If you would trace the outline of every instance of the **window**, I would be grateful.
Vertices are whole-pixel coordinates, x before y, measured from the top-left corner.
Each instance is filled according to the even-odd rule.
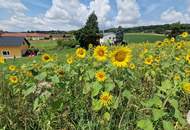
[[[9,56],[10,54],[11,53],[7,50],[3,50],[5,51],[2,51],[2,55],[5,56]]]

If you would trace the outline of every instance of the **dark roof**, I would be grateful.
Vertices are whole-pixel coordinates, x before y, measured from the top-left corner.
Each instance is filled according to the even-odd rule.
[[[29,45],[31,44],[23,37],[1,37],[0,35],[0,46],[21,46],[22,45],[24,41]]]

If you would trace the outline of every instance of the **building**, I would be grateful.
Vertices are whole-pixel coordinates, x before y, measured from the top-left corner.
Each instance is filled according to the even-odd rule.
[[[75,40],[75,39],[74,35],[70,34],[64,34],[66,33],[62,34],[61,33],[57,34],[50,34],[50,39],[53,40],[67,40],[65,41],[71,40]]]
[[[23,56],[23,54],[24,56],[27,50],[30,46],[30,44],[26,38],[22,37],[0,37],[0,55],[4,56],[6,58],[19,58]]]
[[[104,33],[103,38],[100,39],[100,43],[101,45],[106,44],[110,44],[108,45],[113,44],[114,44],[114,43],[116,40],[116,34],[114,33]]]
[[[0,35],[3,37],[24,37],[28,40],[43,40],[48,39],[51,37],[47,34],[39,33],[24,33],[14,32],[10,32],[8,33],[1,33]]]

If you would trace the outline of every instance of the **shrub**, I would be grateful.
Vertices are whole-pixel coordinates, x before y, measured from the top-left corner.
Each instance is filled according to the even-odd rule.
[[[79,45],[79,42],[75,40],[68,40],[70,41],[64,40],[58,40],[57,42],[57,46],[62,48],[66,48],[64,47],[69,48],[73,48],[77,45]]]

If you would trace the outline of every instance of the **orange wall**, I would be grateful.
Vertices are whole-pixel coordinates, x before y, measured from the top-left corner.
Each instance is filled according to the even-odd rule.
[[[28,46],[26,45],[22,46],[0,46],[0,55],[2,55],[2,51],[4,50],[8,50],[10,54],[8,58],[14,58],[14,56],[19,57],[23,56],[22,55],[23,50],[25,52],[27,50]]]

